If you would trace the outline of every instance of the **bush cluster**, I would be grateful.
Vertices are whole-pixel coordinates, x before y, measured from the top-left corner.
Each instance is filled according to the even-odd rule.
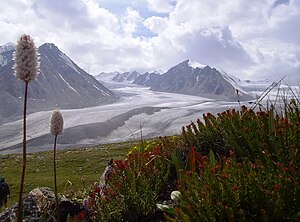
[[[148,221],[153,219],[154,216],[157,219],[162,217],[162,213],[158,211],[156,204],[162,197],[168,189],[168,183],[170,176],[171,162],[167,160],[167,151],[163,145],[157,145],[150,150],[152,151],[141,151],[131,152],[127,156],[126,160],[116,160],[114,164],[114,172],[107,178],[105,187],[101,189],[97,187],[89,194],[89,205],[95,213],[94,218],[95,221]]]
[[[158,143],[146,144],[147,149],[133,148],[125,160],[117,160],[114,165],[114,172],[107,181],[107,185],[103,190],[93,191],[90,196],[90,206],[93,210],[96,221],[225,221],[271,221],[294,220],[300,219],[300,163],[299,159],[300,141],[300,120],[299,103],[293,99],[285,104],[285,113],[280,115],[272,108],[266,111],[255,111],[243,106],[240,111],[230,110],[214,115],[209,113],[203,116],[203,120],[198,120],[182,129],[182,135],[175,138],[162,138]],[[171,200],[170,195],[173,190],[177,190],[182,194],[175,200]]]

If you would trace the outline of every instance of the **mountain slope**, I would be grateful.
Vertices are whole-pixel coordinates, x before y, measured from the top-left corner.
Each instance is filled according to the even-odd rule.
[[[198,96],[210,98],[217,99],[232,101],[237,101],[238,99],[236,92],[236,89],[238,89],[240,94],[239,99],[243,100],[247,100],[252,98],[249,94],[236,84],[233,83],[234,79],[230,78],[226,73],[222,73],[216,69],[209,66],[201,67],[192,67],[189,60],[186,60],[170,69],[165,73],[161,75],[155,74],[151,74],[147,73],[138,77],[133,83],[140,85],[146,86],[150,86],[151,90],[158,91],[193,95]]]
[[[79,67],[53,44],[46,43],[39,47],[40,59],[40,73],[37,80],[29,83],[28,102],[29,102],[28,111],[31,112],[42,110],[58,108],[79,108],[97,105],[113,101],[116,98],[114,94],[100,83],[92,76],[87,73]],[[8,118],[20,114],[23,103],[23,99],[24,83],[13,76],[13,64],[12,55],[15,47],[11,47],[6,50],[0,51],[1,58],[5,58],[0,66],[0,101],[1,105],[0,112],[0,123],[4,118]]]
[[[150,86],[159,84],[159,82],[162,77],[160,74],[153,72],[152,73],[146,72],[145,74],[141,75],[140,74],[137,78],[133,79],[135,80],[131,83],[143,86]]]

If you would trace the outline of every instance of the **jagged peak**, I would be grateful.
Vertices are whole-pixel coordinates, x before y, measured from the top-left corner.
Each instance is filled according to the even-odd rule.
[[[181,62],[178,64],[170,68],[169,70],[177,69],[178,68],[182,68],[189,67],[189,60],[184,60],[186,61]]]
[[[208,68],[212,68],[210,66],[201,64],[201,63],[200,63],[189,59],[185,60],[174,66],[171,68],[178,67],[190,67],[194,69],[198,68],[201,69],[202,69],[208,66]]]
[[[187,60],[185,60],[178,64],[179,65],[188,66],[190,61],[188,58]]]
[[[208,65],[204,66],[202,70],[204,71],[213,70],[218,71],[216,69]]]

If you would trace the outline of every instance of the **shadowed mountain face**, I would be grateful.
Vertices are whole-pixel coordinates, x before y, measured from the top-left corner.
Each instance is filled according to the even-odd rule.
[[[58,108],[79,108],[93,106],[114,101],[115,95],[101,84],[92,76],[87,73],[79,67],[53,44],[46,43],[39,47],[40,59],[40,72],[37,80],[29,83],[28,100],[28,112]],[[14,45],[4,46],[0,48],[0,122],[3,122],[5,117],[8,121],[9,118],[21,114],[23,105],[24,87],[24,83],[13,76],[14,72],[12,68],[14,63],[12,59],[12,55],[14,51]]]

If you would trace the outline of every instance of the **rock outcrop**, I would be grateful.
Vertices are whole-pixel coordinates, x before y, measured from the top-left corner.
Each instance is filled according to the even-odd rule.
[[[56,221],[54,217],[55,213],[55,196],[53,191],[49,188],[45,187],[36,188],[29,193],[30,194],[23,198],[24,208],[24,215],[23,222],[39,222],[43,221],[52,222]],[[60,222],[66,222],[69,217],[75,218],[75,217],[89,216],[86,209],[78,203],[63,197],[64,198],[60,198],[59,210],[60,216]],[[16,218],[18,205],[16,202],[12,207],[5,210],[4,212],[0,213],[0,222],[12,222],[16,221]],[[86,222],[88,221],[88,217],[87,218]]]

